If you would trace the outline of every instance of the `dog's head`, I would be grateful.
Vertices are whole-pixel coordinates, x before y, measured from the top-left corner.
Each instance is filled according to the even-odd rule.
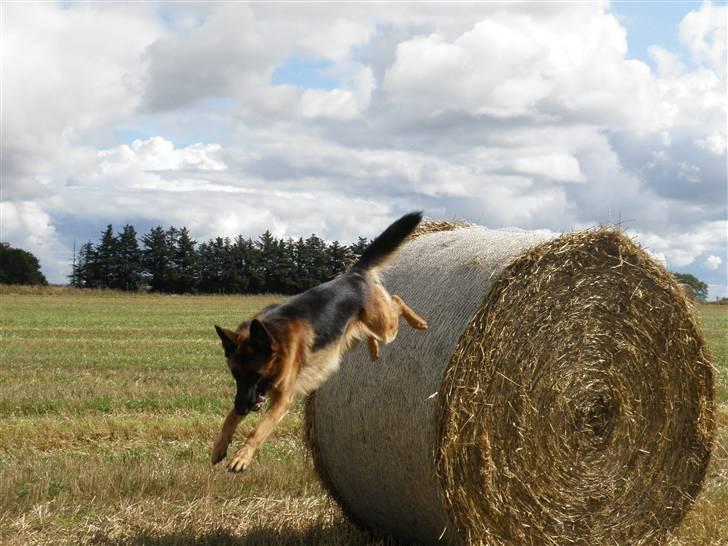
[[[244,322],[236,333],[216,325],[215,328],[221,340],[228,366],[236,383],[237,389],[235,400],[235,410],[238,415],[244,416],[250,412],[260,410],[266,399],[265,394],[270,384],[270,378],[266,377],[266,373],[270,368],[270,364],[275,355],[276,344],[267,327],[260,320],[254,319],[248,324]]]

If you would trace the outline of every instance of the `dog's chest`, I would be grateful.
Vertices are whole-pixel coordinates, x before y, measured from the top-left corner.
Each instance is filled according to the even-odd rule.
[[[336,342],[324,348],[309,354],[306,362],[302,367],[297,378],[295,389],[297,393],[306,395],[314,391],[320,386],[334,373],[338,370],[342,356],[352,345],[365,338],[371,336],[371,332],[359,321],[350,321],[345,328],[344,335]]]
[[[329,378],[334,373],[338,370],[341,358],[341,352],[339,344],[333,344],[331,347],[322,349],[311,354],[307,362],[300,371],[296,382],[295,389],[297,393],[306,395],[315,390]]]

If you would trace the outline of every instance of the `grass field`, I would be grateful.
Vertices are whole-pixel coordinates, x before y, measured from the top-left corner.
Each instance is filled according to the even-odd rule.
[[[209,466],[210,447],[233,397],[233,383],[225,368],[213,323],[231,327],[276,297],[123,295],[111,292],[82,292],[52,289],[19,291],[5,289],[0,295],[0,544],[267,544],[274,545],[384,544],[353,528],[321,490],[301,441],[302,415],[300,406],[285,420],[261,450],[253,467],[242,476],[227,474],[222,467]],[[728,306],[701,306],[698,310],[718,369],[719,437],[705,490],[673,540],[676,544],[717,544],[728,535]],[[239,436],[252,426],[249,418]]]

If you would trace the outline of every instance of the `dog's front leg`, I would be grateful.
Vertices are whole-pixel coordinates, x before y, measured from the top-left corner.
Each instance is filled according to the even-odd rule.
[[[239,423],[242,421],[243,417],[237,414],[234,407],[233,407],[224,420],[221,431],[214,445],[212,452],[212,464],[214,465],[224,459],[227,453],[227,449],[232,440],[235,431]]]
[[[255,426],[249,435],[243,447],[237,451],[235,455],[228,465],[227,470],[233,472],[241,472],[247,469],[255,452],[271,433],[286,414],[290,408],[293,396],[293,389],[290,389],[282,393],[275,393],[270,407],[266,413],[262,418]]]

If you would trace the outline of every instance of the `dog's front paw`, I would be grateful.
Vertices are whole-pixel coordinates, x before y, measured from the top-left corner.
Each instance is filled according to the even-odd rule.
[[[426,330],[428,327],[428,322],[423,319],[419,319],[414,322],[413,326],[417,329],[422,330]]]
[[[226,457],[228,444],[226,442],[222,442],[218,441],[213,448],[212,452],[211,461],[213,465],[216,465]]]
[[[253,451],[246,447],[244,447],[238,451],[228,465],[226,469],[230,472],[238,473],[243,472],[250,466],[252,459]]]

